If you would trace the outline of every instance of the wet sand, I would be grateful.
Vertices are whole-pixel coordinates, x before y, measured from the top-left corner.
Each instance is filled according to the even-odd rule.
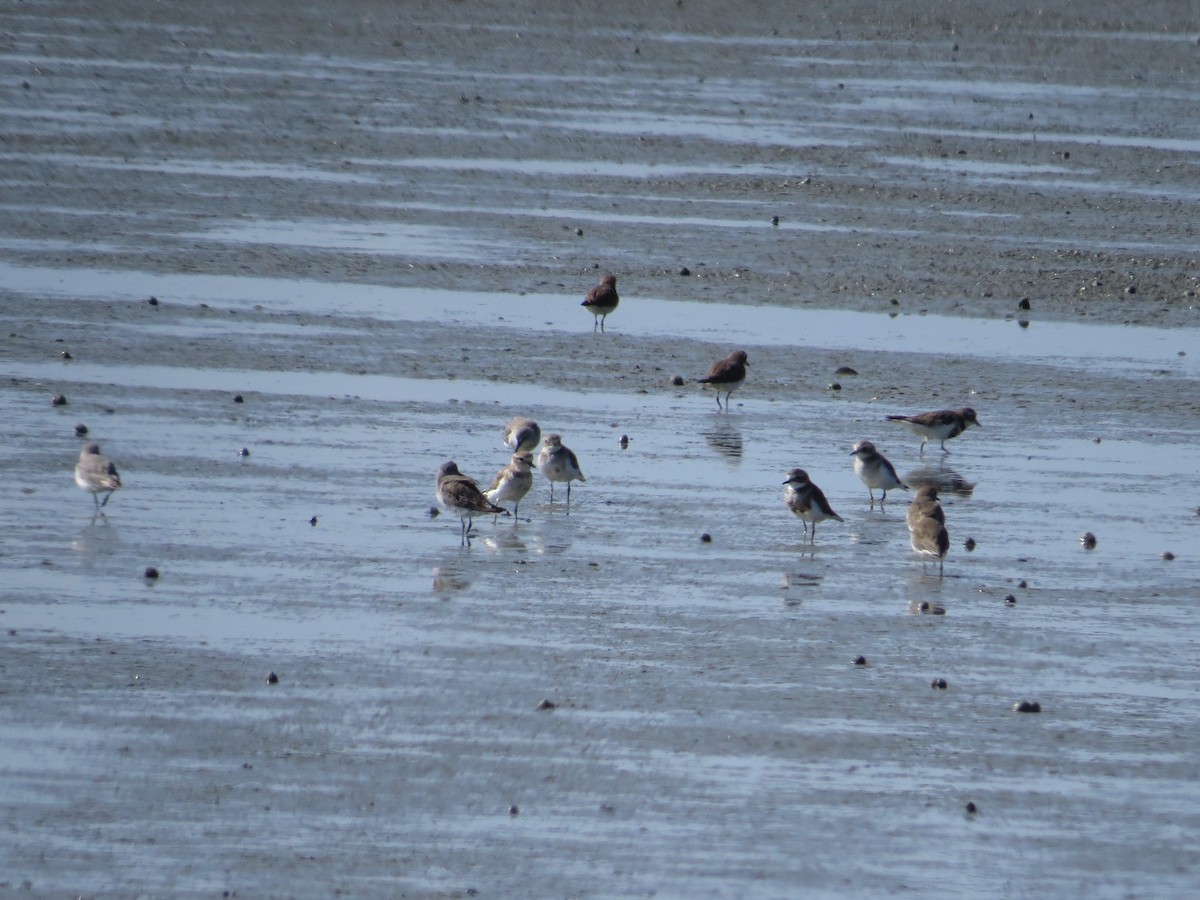
[[[1195,298],[1196,27],[1172,4],[1045,6],[1037,17],[996,23],[987,3],[940,8],[827,4],[817,11],[698,4],[600,7],[342,4],[335,13],[272,3],[174,8],[132,0],[96,9],[3,3],[0,283],[7,494],[0,508],[0,692],[0,889],[31,896],[887,896],[1190,896],[1197,881],[1197,517],[1192,460],[1200,425]],[[577,452],[588,482],[574,486],[570,511],[538,476],[518,521],[479,519],[471,547],[459,547],[457,518],[431,515],[434,471],[448,457],[484,482],[508,461],[499,434],[512,414],[530,414]],[[872,509],[848,452],[869,437],[909,481],[941,484],[952,545],[941,580],[909,550],[902,491]],[[76,422],[116,461],[125,483],[99,518],[70,476],[82,442]],[[926,453],[885,415],[968,404],[982,425]],[[781,500],[790,467],[805,467],[846,521],[822,523],[811,548]],[[726,414],[692,381],[736,345],[749,352],[750,376]],[[617,272],[622,301],[600,336],[579,303],[603,270]]]

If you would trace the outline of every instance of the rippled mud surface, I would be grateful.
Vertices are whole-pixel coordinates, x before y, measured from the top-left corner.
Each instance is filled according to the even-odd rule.
[[[1045,5],[1036,17],[997,24],[989,4],[893,9],[839,2],[797,12],[764,5],[623,6],[350,4],[304,11],[279,3],[160,5],[128,0],[98,8],[0,2],[0,411],[7,490],[0,508],[0,892],[37,896],[885,896],[1191,896],[1200,874],[1197,515],[1193,457],[1200,430],[1194,217],[1196,34],[1172,4]],[[447,458],[485,483],[507,461],[500,430],[513,414],[529,414],[576,451],[586,476],[567,505],[539,476],[518,520],[480,518],[465,548],[454,515],[432,516],[434,471]],[[870,438],[909,482],[940,485],[952,542],[942,579],[909,550],[902,490],[872,507],[848,453]],[[926,452],[886,415],[969,404],[982,426]],[[101,517],[72,481],[83,423],[125,479]],[[782,502],[782,480],[803,466],[845,521],[823,521],[811,546]],[[735,346],[747,349],[751,370],[727,413],[692,381]],[[578,302],[604,269],[617,272],[623,302],[598,335]]]

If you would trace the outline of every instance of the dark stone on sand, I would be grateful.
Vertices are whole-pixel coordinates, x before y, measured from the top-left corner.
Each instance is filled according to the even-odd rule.
[[[431,506],[428,510],[428,516],[431,518],[435,518],[439,516],[440,512],[439,508],[435,506]]]
[[[89,430],[87,426],[83,423],[79,423],[75,425],[74,430],[75,435],[81,437],[87,435]]]
[[[780,222],[780,219],[778,215],[772,216],[771,224],[774,226],[778,226]]]
[[[977,805],[973,802],[967,802],[965,809],[968,814],[976,814],[978,810]]]
[[[1021,713],[1041,713],[1041,708],[1040,703],[1036,701],[1023,700],[1017,702],[1012,705],[1012,710]]]
[[[681,276],[690,276],[691,272],[689,268],[684,266],[679,269],[678,274]]]
[[[1023,579],[1018,582],[1018,588],[1023,589],[1027,588],[1027,581]]]
[[[148,300],[148,304],[154,306],[158,306],[159,302],[157,298],[152,295]]]
[[[833,382],[827,386],[827,389],[831,391],[842,391],[842,385],[837,382]]]
[[[711,543],[712,539],[711,534],[706,532],[701,534],[700,538],[701,542],[707,543]]]
[[[248,448],[242,447],[238,452],[239,456],[244,458],[250,456],[250,452]]]
[[[510,817],[514,817],[520,814],[519,807],[515,804],[509,806],[508,813]]]
[[[1125,293],[1131,295],[1137,293],[1137,286],[1134,284],[1129,284],[1125,289]]]
[[[69,360],[73,359],[72,354],[66,350],[62,350],[60,353],[60,357],[65,360]]]
[[[310,526],[316,526],[318,523],[318,517],[315,515],[309,519]]]
[[[556,709],[556,704],[552,701],[548,699],[543,699],[536,707],[536,711],[546,711]]]
[[[863,666],[867,666],[867,660],[865,656],[859,654],[854,660],[854,665],[862,667]]]
[[[144,578],[148,580],[155,580],[159,578],[159,571],[155,567],[151,566],[145,569],[144,574]]]
[[[1084,548],[1088,550],[1094,549],[1097,545],[1097,538],[1093,533],[1089,531],[1080,538],[1080,541]]]
[[[62,393],[53,395],[51,402],[53,406],[63,406],[67,405],[67,398]]]
[[[859,374],[857,370],[849,366],[841,366],[834,372],[835,376],[842,377],[847,377],[856,376]]]
[[[935,678],[930,682],[930,687],[937,690],[945,690],[948,686],[948,681],[944,678]]]
[[[1166,551],[1161,554],[1161,557],[1163,560],[1170,561],[1175,559],[1175,554],[1170,551]]]
[[[233,403],[244,403],[244,398],[242,394],[238,394],[233,397]]]
[[[973,537],[969,537],[965,539],[963,546],[965,550],[969,552],[974,550],[976,547],[976,542]]]
[[[266,683],[272,685],[279,683],[279,678],[275,672],[270,671],[266,677]]]
[[[672,385],[677,386],[681,386],[685,383],[683,377],[679,375],[675,375],[672,379]]]
[[[1017,307],[1021,310],[1031,310],[1031,303],[1028,297],[1025,297],[1020,300]]]
[[[622,449],[626,449],[629,444],[629,439],[628,435],[623,434],[619,440],[619,445]]]
[[[1009,594],[1004,598],[1006,604],[1011,605],[1016,605],[1017,599],[1014,594]]]

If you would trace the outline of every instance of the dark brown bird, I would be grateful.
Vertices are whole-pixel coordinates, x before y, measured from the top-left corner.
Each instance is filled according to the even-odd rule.
[[[924,412],[910,416],[892,415],[887,416],[888,421],[897,421],[922,438],[920,449],[922,455],[925,444],[928,440],[939,440],[943,452],[949,453],[944,444],[945,440],[953,438],[961,434],[971,425],[981,426],[976,417],[976,413],[972,408],[967,407],[961,409]]]
[[[581,305],[593,313],[595,318],[594,325],[594,332],[598,326],[603,334],[606,316],[617,308],[620,299],[616,287],[616,277],[610,273],[605,273],[599,283],[589,291]]]
[[[945,515],[939,501],[936,488],[931,485],[925,485],[918,489],[906,512],[906,523],[910,533],[910,547],[924,560],[937,559],[939,566],[939,576],[944,576],[944,558],[949,548],[949,535],[944,523]]]
[[[790,510],[802,520],[805,536],[808,537],[808,524],[812,524],[811,541],[815,543],[815,529],[818,522],[828,519],[844,521],[832,508],[822,490],[812,482],[804,469],[794,468],[789,471],[787,480],[782,483],[786,486],[784,491],[785,502]]]
[[[724,410],[728,410],[729,399],[732,392],[742,385],[746,377],[747,359],[747,353],[743,350],[737,350],[732,352],[725,358],[716,362],[711,366],[707,377],[698,380],[705,388],[715,390],[718,405],[721,409],[720,392],[725,391],[726,399]]]
[[[489,502],[483,495],[474,480],[460,473],[455,462],[447,461],[440,466],[437,475],[436,497],[440,504],[460,517],[461,526],[460,543],[469,545],[469,536],[473,526],[473,517],[477,514],[509,515],[508,511]]]

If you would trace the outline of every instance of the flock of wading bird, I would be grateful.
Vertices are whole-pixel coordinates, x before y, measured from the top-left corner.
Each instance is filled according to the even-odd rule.
[[[475,515],[511,515],[500,503],[513,503],[514,525],[519,504],[532,488],[534,467],[550,482],[552,504],[555,482],[566,482],[568,514],[572,481],[586,481],[575,453],[563,444],[560,434],[548,434],[534,464],[534,453],[542,439],[539,424],[526,417],[516,417],[506,424],[502,442],[512,451],[511,462],[497,473],[489,488],[482,491],[473,479],[461,473],[453,460],[443,463],[437,472],[437,502],[460,517],[460,544],[469,546]],[[911,548],[924,561],[937,560],[939,576],[944,575],[944,559],[949,548],[949,535],[936,486],[929,484],[918,487],[905,513]],[[802,521],[805,540],[815,544],[816,523],[830,519],[844,521],[833,509],[825,495],[802,468],[792,468],[785,482],[784,500],[788,508]],[[970,425],[979,425],[974,409],[966,407],[907,415],[887,415],[887,420],[899,423],[921,438],[920,454],[929,440],[938,441],[943,453],[949,453],[944,442],[963,433]],[[867,487],[873,509],[875,488],[881,490],[880,507],[885,503],[889,489],[909,490],[890,461],[869,440],[861,440],[852,449],[854,471]],[[728,412],[731,393],[745,382],[748,358],[744,350],[736,350],[713,364],[705,377],[695,381],[715,392],[718,408]],[[604,332],[605,320],[620,304],[615,275],[606,273],[580,304],[594,315],[594,331]]]

